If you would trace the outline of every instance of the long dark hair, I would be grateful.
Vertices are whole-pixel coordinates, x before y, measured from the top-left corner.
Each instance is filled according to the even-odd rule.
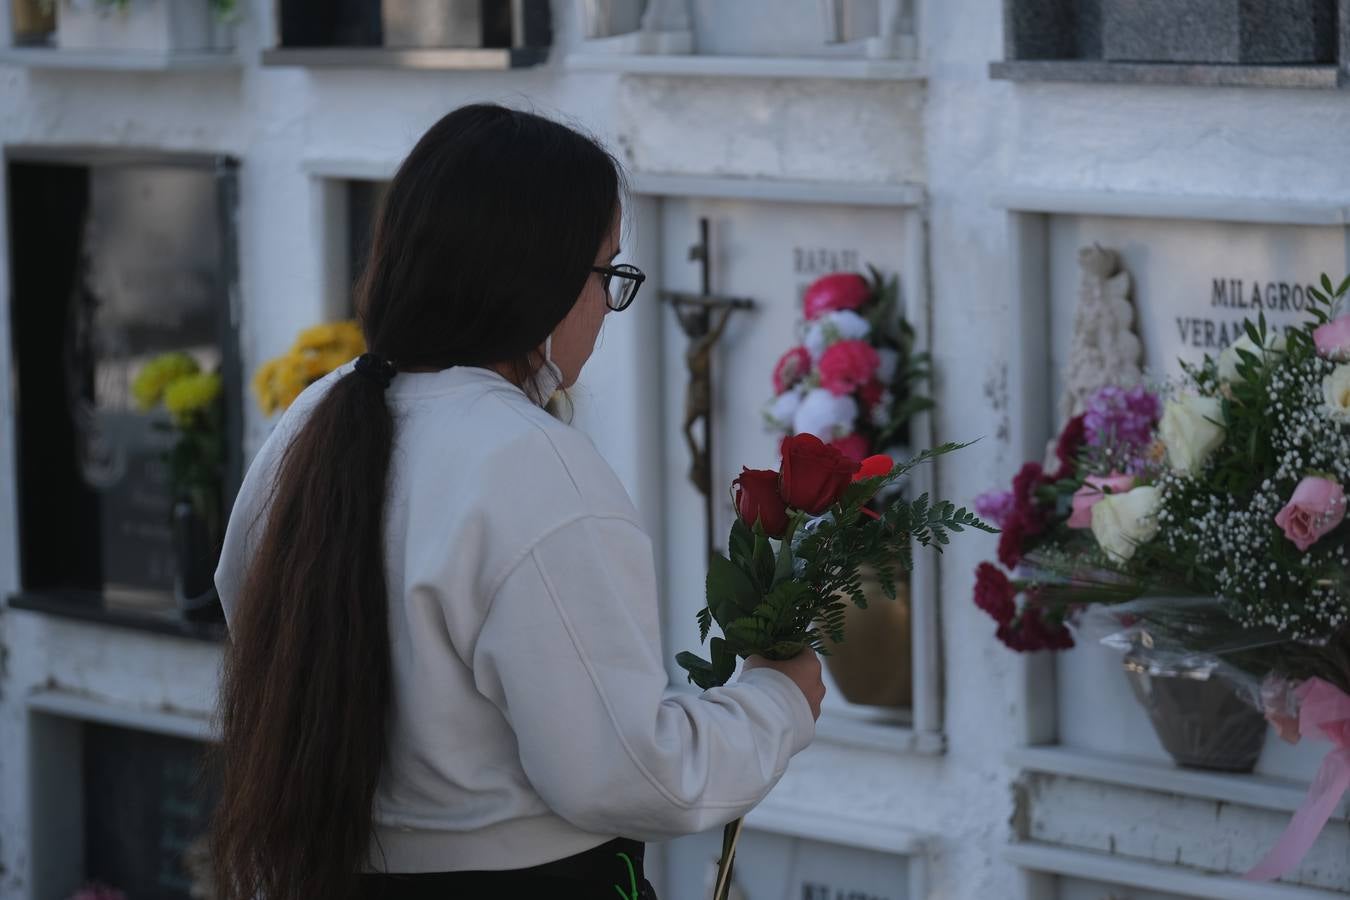
[[[338,900],[355,896],[356,873],[371,863],[372,802],[386,754],[391,678],[383,518],[394,425],[381,385],[368,377],[350,373],[332,384],[281,455],[260,541],[238,596],[225,658],[219,708],[221,797],[213,823],[213,853],[218,895],[223,900]],[[420,139],[394,177],[374,230],[371,254],[358,288],[358,309],[369,350],[407,369],[509,363],[523,376],[539,364],[533,352],[568,313],[582,290],[618,208],[621,176],[615,160],[592,139],[544,117],[491,105],[472,105],[450,112]]]

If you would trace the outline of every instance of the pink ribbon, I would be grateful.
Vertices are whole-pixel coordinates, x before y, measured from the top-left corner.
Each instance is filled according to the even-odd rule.
[[[1244,876],[1248,880],[1265,881],[1279,878],[1300,863],[1333,814],[1350,785],[1350,697],[1326,681],[1314,677],[1300,685],[1295,692],[1299,702],[1299,734],[1310,739],[1331,741],[1334,746],[1325,757],[1304,801],[1275,846],[1260,863]]]

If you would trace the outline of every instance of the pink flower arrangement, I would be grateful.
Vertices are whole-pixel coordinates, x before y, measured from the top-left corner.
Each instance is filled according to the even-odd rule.
[[[912,391],[917,382],[927,377],[927,356],[913,353],[913,331],[897,313],[898,280],[871,269],[870,279],[853,272],[831,273],[812,283],[804,293],[800,343],[786,351],[774,367],[772,381],[775,395],[763,410],[768,427],[782,436],[810,433],[855,461],[906,442],[908,419],[914,414],[931,407],[931,401]]]
[[[1289,501],[1275,517],[1275,521],[1285,535],[1300,551],[1305,552],[1325,535],[1336,528],[1346,516],[1346,498],[1342,486],[1334,480],[1316,475],[1303,478],[1296,487]]]
[[[852,394],[860,388],[874,381],[880,365],[880,358],[871,345],[863,340],[847,340],[834,343],[825,350],[818,364],[822,387],[837,395]]]
[[[1341,362],[1350,361],[1350,315],[1346,315],[1320,325],[1312,332],[1316,348],[1319,354],[1326,358]]]
[[[829,312],[845,310],[855,310],[869,303],[873,298],[873,287],[858,273],[832,273],[817,280],[806,291],[803,298],[804,316],[810,322]]]
[[[1072,498],[1072,512],[1066,524],[1069,528],[1082,529],[1090,528],[1092,523],[1092,508],[1107,494],[1121,494],[1131,489],[1135,482],[1134,476],[1115,473],[1109,476],[1088,476],[1083,486],[1076,491]]]
[[[781,394],[797,385],[809,372],[811,368],[811,356],[805,347],[798,346],[791,349],[784,354],[776,365],[773,374],[774,393]]]

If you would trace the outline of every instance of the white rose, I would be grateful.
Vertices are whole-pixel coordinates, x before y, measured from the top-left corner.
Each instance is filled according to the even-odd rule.
[[[1160,436],[1167,449],[1168,459],[1173,468],[1182,473],[1193,475],[1197,473],[1211,454],[1221,446],[1225,439],[1225,428],[1217,423],[1223,420],[1221,400],[1214,398],[1187,394],[1180,399],[1167,401],[1159,428]]]
[[[1267,332],[1265,339],[1265,351],[1258,347],[1255,341],[1245,334],[1222,351],[1218,359],[1218,376],[1222,382],[1233,382],[1239,379],[1237,367],[1240,361],[1238,351],[1245,351],[1261,358],[1267,353],[1271,355],[1280,355],[1286,351],[1286,338],[1278,332]]]
[[[1161,493],[1155,486],[1141,486],[1120,494],[1105,494],[1092,508],[1091,531],[1106,554],[1117,562],[1122,563],[1133,557],[1137,547],[1153,539],[1159,528],[1157,514],[1161,505]]]
[[[887,348],[878,348],[877,352],[879,360],[879,364],[876,377],[884,384],[892,384],[900,359],[899,351]]]
[[[810,433],[827,442],[853,431],[858,411],[856,402],[850,395],[838,396],[823,388],[816,388],[807,393],[793,417],[793,433]]]
[[[1350,424],[1350,364],[1340,364],[1323,381],[1323,392],[1327,414],[1332,420],[1342,424]]]
[[[812,322],[807,328],[803,342],[811,356],[813,361],[817,361],[829,345],[841,340],[855,340],[865,338],[870,332],[870,326],[866,319],[851,310],[838,310],[827,314]]]
[[[802,395],[800,391],[793,389],[777,396],[768,406],[765,410],[765,417],[774,428],[784,431],[791,430],[795,416],[802,402]]]

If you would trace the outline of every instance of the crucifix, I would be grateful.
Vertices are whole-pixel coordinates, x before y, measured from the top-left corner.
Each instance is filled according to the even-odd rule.
[[[699,219],[699,242],[690,248],[688,258],[699,263],[701,270],[701,289],[698,294],[664,290],[660,296],[673,307],[682,330],[689,341],[685,354],[688,376],[683,429],[691,456],[689,478],[704,497],[706,546],[709,560],[714,552],[714,510],[712,489],[713,387],[712,369],[713,351],[724,332],[731,316],[738,309],[748,310],[754,308],[754,301],[744,298],[713,295],[711,288],[711,247],[709,239],[709,220],[704,217]],[[701,442],[696,435],[696,429],[701,423]]]

